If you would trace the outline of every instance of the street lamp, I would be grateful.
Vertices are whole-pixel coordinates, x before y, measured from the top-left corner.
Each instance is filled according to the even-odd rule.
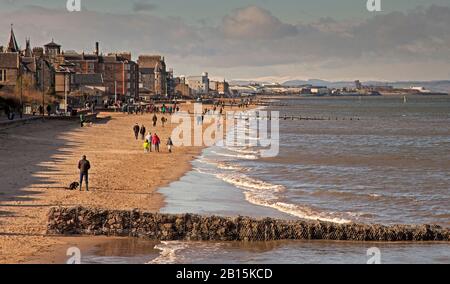
[[[22,118],[23,112],[23,72],[23,68],[21,65],[20,71],[21,75],[20,73],[20,110],[19,115],[20,113],[20,118]]]
[[[68,98],[67,77],[66,78],[67,72],[64,72],[64,85],[65,101],[65,114],[67,117],[68,109]],[[69,77],[70,79],[70,74]]]
[[[45,82],[44,78],[45,74],[44,70],[45,68],[45,61],[46,60],[42,59],[42,116],[45,117]]]

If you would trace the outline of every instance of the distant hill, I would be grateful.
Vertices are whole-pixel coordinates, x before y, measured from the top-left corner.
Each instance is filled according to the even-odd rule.
[[[271,84],[271,82],[259,81],[241,80],[232,80],[228,83],[231,85],[238,86],[247,86],[251,84],[261,84],[259,85],[266,84]]]
[[[439,81],[404,81],[392,82],[374,81],[370,81],[362,82],[363,85],[373,85],[377,86],[384,85],[389,85],[398,88],[408,88],[412,86],[421,86],[434,92],[439,92],[450,93],[450,80],[441,80]],[[303,85],[326,86],[332,88],[355,87],[355,83],[350,81],[339,81],[335,82],[322,80],[318,79],[312,79],[308,80],[293,80],[285,82],[281,85],[286,86],[299,86]]]
[[[434,81],[395,81],[391,82],[379,81],[363,81],[362,84],[364,85],[383,86],[387,85],[392,86],[398,88],[408,88],[412,86],[416,87],[420,86],[430,90],[434,92],[450,93],[450,80],[436,80]],[[305,85],[322,86],[326,86],[330,88],[356,87],[354,81],[328,81],[320,79],[311,79],[307,80],[293,80],[287,81],[281,84],[282,86],[289,87],[293,87]],[[245,86],[250,84],[254,84],[269,85],[273,82],[261,81],[238,80],[234,80],[230,81],[231,85]]]
[[[305,85],[324,86],[328,86],[332,83],[338,83],[336,82],[332,82],[319,79],[311,79],[307,80],[291,80],[283,83],[282,85],[285,86],[298,86]]]
[[[388,83],[391,84],[395,87],[402,88],[407,88],[411,86],[421,86],[434,92],[438,92],[449,93],[450,95],[450,80],[446,80],[442,81],[413,81],[407,82],[409,81],[399,82]]]

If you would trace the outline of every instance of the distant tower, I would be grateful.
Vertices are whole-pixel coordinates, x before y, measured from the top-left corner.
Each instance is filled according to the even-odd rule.
[[[155,75],[155,93],[158,95],[166,95],[167,93],[167,76],[166,65],[163,56],[162,59],[157,61],[157,62],[154,69]]]
[[[24,56],[27,57],[32,57],[33,55],[33,54],[30,43],[30,39],[28,39],[30,38],[26,39],[26,48],[24,52]]]
[[[51,56],[55,56],[61,54],[61,45],[55,43],[53,39],[52,40],[49,44],[44,45],[45,49],[45,55]]]
[[[162,85],[162,69],[161,62],[157,62],[154,69],[155,75],[155,92],[157,95],[161,95],[163,94]]]
[[[13,29],[13,24],[11,24],[10,38],[9,41],[6,51],[7,52],[20,52],[20,49],[17,43],[15,35]]]
[[[207,94],[209,93],[210,85],[209,87],[210,82],[209,80],[209,76],[208,72],[204,72],[202,75],[202,79],[203,91],[206,95]]]

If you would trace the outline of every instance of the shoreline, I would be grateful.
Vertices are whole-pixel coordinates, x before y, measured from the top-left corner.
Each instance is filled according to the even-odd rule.
[[[85,249],[88,254],[94,250],[102,252],[104,249],[103,242],[111,243],[111,244],[116,242],[113,238],[109,237],[104,240],[98,237],[86,237],[80,236],[82,237],[76,237],[74,241],[71,239],[75,237],[62,237],[63,241],[69,243],[69,242],[74,243],[80,243],[80,247],[82,247],[84,253]],[[55,251],[53,255],[58,254],[65,256],[61,260],[62,262],[66,259],[65,255],[65,251],[63,246],[55,246],[53,251]],[[121,242],[135,242],[127,238],[125,240],[121,239]],[[160,191],[163,196],[165,195],[161,190],[162,186],[156,190]],[[203,147],[198,151],[202,152],[207,147]],[[137,250],[133,251],[140,255],[141,251]],[[143,252],[146,251],[146,248],[141,248]],[[53,253],[46,253],[51,257]],[[44,256],[40,258],[41,262]],[[188,170],[183,176],[190,171]],[[53,260],[47,260],[50,262]],[[188,163],[191,164],[191,162]],[[1,140],[1,135],[0,138]]]
[[[132,132],[132,127],[136,122],[150,126],[151,115],[132,115],[117,113],[106,113],[91,127],[80,128],[76,122],[60,121],[36,121],[10,129],[0,129],[1,152],[4,160],[0,167],[5,174],[1,181],[4,186],[0,191],[0,263],[27,263],[30,258],[39,259],[42,264],[51,261],[61,247],[69,245],[67,238],[45,236],[48,207],[82,204],[111,209],[129,209],[138,208],[156,212],[165,205],[162,195],[157,192],[158,188],[165,186],[180,178],[191,169],[190,162],[201,153],[202,147],[179,147],[170,155],[166,152],[165,141],[172,130],[170,123],[163,129],[159,122],[156,128],[148,127],[152,133],[157,132],[162,141],[162,153],[145,155],[142,151],[142,140],[135,141]],[[82,154],[86,154],[92,165],[90,176],[91,192],[68,191],[64,188],[79,178],[76,165]],[[90,245],[88,241],[83,241],[85,248],[97,244],[95,239]]]
[[[7,173],[3,184],[10,185],[11,189],[0,189],[0,263],[59,263],[67,258],[64,251],[70,246],[78,245],[87,251],[106,241],[100,238],[84,237],[61,237],[49,236],[45,234],[48,209],[52,207],[79,205],[92,206],[98,208],[122,210],[137,209],[158,213],[165,205],[164,197],[158,190],[180,179],[192,169],[192,163],[206,147],[176,147],[170,156],[165,146],[165,141],[175,127],[169,122],[164,129],[159,120],[156,128],[151,127],[151,118],[154,114],[132,115],[117,113],[101,113],[97,122],[91,127],[80,128],[76,122],[64,121],[35,121],[10,129],[0,129],[0,140],[6,147],[0,147],[0,153],[5,155],[5,162],[0,164],[0,169]],[[145,124],[148,132],[157,133],[161,139],[161,153],[144,154],[142,150],[142,140],[134,141],[132,126],[136,123]],[[63,188],[78,179],[76,164],[82,154],[86,154],[92,165],[90,176],[91,192],[68,191]],[[191,110],[193,104],[185,104],[180,107],[182,111]],[[24,153],[19,158],[17,153]],[[33,151],[32,157],[27,156]]]

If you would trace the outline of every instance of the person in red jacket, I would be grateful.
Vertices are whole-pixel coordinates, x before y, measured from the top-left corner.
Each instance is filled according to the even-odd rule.
[[[161,152],[159,151],[160,139],[156,133],[155,132],[152,138],[152,143],[154,146],[154,148],[156,152]]]

